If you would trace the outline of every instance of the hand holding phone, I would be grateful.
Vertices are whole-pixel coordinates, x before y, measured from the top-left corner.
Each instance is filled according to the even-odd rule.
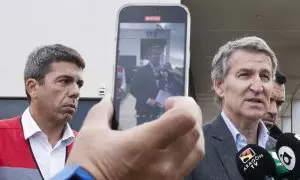
[[[170,5],[160,5],[127,5],[121,8],[118,15],[117,52],[116,56],[114,86],[114,96],[115,116],[114,120],[120,125],[116,129],[125,129],[157,119],[165,112],[164,103],[169,96],[188,96],[189,51],[190,17],[187,8],[180,4]],[[119,98],[120,89],[124,91],[124,95]],[[126,77],[120,73],[122,69]]]

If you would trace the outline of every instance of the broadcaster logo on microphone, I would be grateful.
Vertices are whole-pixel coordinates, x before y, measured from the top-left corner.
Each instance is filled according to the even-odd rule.
[[[254,151],[250,148],[247,148],[246,150],[241,153],[239,157],[240,157],[241,161],[244,163],[246,163],[256,155]]]

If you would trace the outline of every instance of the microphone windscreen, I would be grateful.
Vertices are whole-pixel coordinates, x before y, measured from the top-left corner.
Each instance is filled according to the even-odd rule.
[[[266,150],[261,147],[258,146],[253,144],[249,144],[243,148],[237,153],[236,157],[236,161],[238,169],[242,177],[246,180],[264,180],[266,176],[276,177],[276,167],[272,157]]]
[[[281,162],[291,173],[292,174],[298,178],[300,178],[300,136],[293,133],[282,133],[284,134],[280,135],[276,144],[276,152]]]

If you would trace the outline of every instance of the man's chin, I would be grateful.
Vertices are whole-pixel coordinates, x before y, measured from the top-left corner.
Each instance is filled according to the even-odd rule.
[[[274,125],[274,122],[269,121],[267,120],[263,120],[263,122],[269,131]]]
[[[61,115],[61,119],[62,119],[66,122],[70,122],[72,120],[73,116],[73,114],[69,113],[65,113]]]
[[[245,117],[249,118],[250,119],[258,120],[262,118],[264,114],[264,113],[257,111],[258,112],[252,111],[253,112],[249,111],[245,113]]]

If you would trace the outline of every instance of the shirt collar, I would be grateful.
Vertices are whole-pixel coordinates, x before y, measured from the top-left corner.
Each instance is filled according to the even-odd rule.
[[[75,141],[75,136],[72,129],[71,128],[67,122],[64,130],[64,133],[62,139],[63,142],[66,142],[67,145]]]
[[[261,120],[259,120],[258,133],[258,145],[264,148],[265,148],[267,142],[269,138],[269,134],[268,130],[264,124]],[[233,136],[235,144],[236,142],[237,144],[237,137],[240,136],[244,137],[236,128],[229,118],[228,118],[224,112],[223,110],[221,113],[222,118],[223,118],[226,125],[230,131]]]
[[[265,148],[267,142],[269,138],[269,132],[265,125],[262,121],[263,120],[259,120],[259,124],[258,129],[259,127],[259,132],[258,145],[264,148]]]
[[[24,112],[22,116],[21,121],[23,129],[24,135],[25,140],[40,132],[44,133],[42,131],[32,117],[28,107]],[[68,123],[66,123],[63,136],[61,140],[64,142],[66,142],[68,144],[72,143],[75,139],[74,133]]]
[[[29,108],[29,106],[24,112],[22,116],[21,121],[23,129],[24,137],[26,140],[35,134],[39,132],[43,132],[41,130],[33,119],[30,113]]]
[[[158,71],[161,67],[161,65],[155,66],[149,61],[149,63],[152,69],[156,71]]]
[[[231,121],[226,115],[223,110],[221,113],[222,118],[223,118],[226,125],[230,131],[234,139],[235,144],[237,140],[237,137],[240,133],[236,128]]]

